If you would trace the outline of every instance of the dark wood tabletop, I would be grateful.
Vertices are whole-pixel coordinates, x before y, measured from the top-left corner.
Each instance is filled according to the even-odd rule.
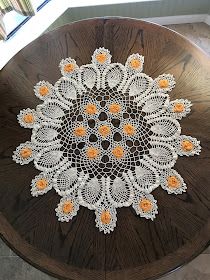
[[[18,53],[0,72],[0,234],[4,241],[18,254],[24,259],[36,267],[61,279],[120,280],[154,279],[190,261],[206,247],[210,239],[210,58],[200,49],[178,34],[164,27],[138,20],[123,18],[101,18],[81,21],[67,25],[41,36]],[[61,76],[58,66],[61,59],[69,56],[75,59],[79,65],[90,63],[91,56],[95,49],[102,46],[109,49],[112,55],[112,61],[124,63],[129,55],[137,52],[145,56],[144,72],[154,78],[163,73],[174,74],[177,84],[171,95],[171,99],[188,98],[193,104],[191,113],[181,121],[182,134],[194,136],[201,141],[202,151],[199,156],[178,158],[175,168],[183,177],[188,187],[187,193],[180,195],[169,195],[158,187],[153,193],[158,202],[160,212],[154,221],[140,219],[131,208],[123,208],[118,210],[118,224],[113,233],[105,235],[99,232],[95,225],[94,212],[82,207],[77,216],[69,223],[58,222],[54,211],[59,201],[59,196],[53,191],[38,198],[31,197],[30,186],[31,180],[38,172],[31,164],[22,166],[15,163],[12,159],[13,150],[21,143],[30,140],[31,131],[21,128],[17,121],[17,115],[22,108],[33,108],[41,102],[34,96],[33,87],[39,80],[46,80],[54,84]]]

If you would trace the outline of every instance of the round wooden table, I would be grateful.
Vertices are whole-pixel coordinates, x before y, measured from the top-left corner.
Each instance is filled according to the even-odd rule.
[[[21,257],[36,267],[61,279],[93,279],[121,280],[154,279],[190,261],[206,247],[210,239],[210,59],[205,53],[180,35],[164,27],[138,20],[118,18],[101,18],[81,21],[65,26],[43,35],[19,52],[4,68],[0,73],[0,209],[0,233],[4,241]],[[112,55],[112,61],[124,63],[129,55],[137,52],[145,56],[144,72],[154,78],[163,73],[172,73],[175,77],[177,84],[171,95],[171,99],[186,98],[192,101],[193,105],[191,113],[181,121],[182,134],[191,135],[201,141],[202,151],[199,156],[189,157],[179,157],[175,168],[183,177],[188,187],[187,193],[180,195],[169,195],[160,188],[156,189],[153,193],[158,202],[159,208],[159,214],[153,222],[138,218],[131,208],[123,208],[118,210],[118,224],[113,233],[105,235],[96,229],[94,212],[81,207],[77,216],[70,223],[61,223],[57,221],[54,210],[60,199],[56,193],[52,191],[38,198],[33,198],[30,193],[30,186],[31,180],[39,172],[34,168],[33,164],[21,166],[12,161],[12,153],[19,144],[30,139],[31,131],[20,127],[16,117],[20,110],[27,107],[34,108],[39,102],[33,91],[34,84],[41,80],[46,80],[54,84],[60,77],[58,65],[61,59],[70,56],[76,60],[79,65],[90,63],[91,56],[95,49],[103,46],[109,49]]]

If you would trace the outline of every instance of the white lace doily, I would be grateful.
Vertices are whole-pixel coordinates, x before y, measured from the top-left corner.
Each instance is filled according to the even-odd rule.
[[[179,99],[171,101],[167,92],[171,91],[175,85],[174,77],[169,74],[163,74],[154,79],[142,73],[144,57],[138,54],[133,54],[129,56],[125,64],[117,63],[111,63],[110,51],[104,48],[95,49],[91,64],[79,67],[74,59],[69,58],[62,60],[59,67],[63,76],[53,85],[45,81],[37,83],[34,90],[36,96],[44,102],[35,108],[21,110],[18,116],[18,120],[21,126],[32,129],[31,141],[20,144],[14,153],[13,159],[22,165],[34,161],[35,168],[42,172],[31,181],[31,194],[35,196],[42,195],[53,188],[62,198],[56,209],[57,220],[67,222],[76,215],[81,205],[95,211],[96,217],[96,226],[105,233],[110,233],[116,225],[117,219],[117,213],[116,208],[132,206],[138,215],[147,219],[154,219],[157,213],[157,202],[151,192],[160,185],[169,194],[180,194],[186,191],[186,185],[182,177],[173,168],[179,155],[191,156],[200,154],[200,142],[190,136],[180,135],[181,131],[179,120],[190,112],[191,102],[184,99]]]

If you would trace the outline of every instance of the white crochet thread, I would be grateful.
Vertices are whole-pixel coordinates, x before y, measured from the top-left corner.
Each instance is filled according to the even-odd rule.
[[[182,194],[187,188],[182,177],[173,168],[179,155],[184,156],[198,155],[201,150],[200,142],[196,139],[189,136],[181,135],[181,127],[178,121],[190,113],[191,102],[184,99],[178,99],[171,101],[168,93],[175,87],[175,78],[169,74],[163,74],[154,79],[142,72],[143,68],[144,58],[141,54],[130,54],[124,66],[120,63],[111,63],[111,55],[108,49],[100,48],[95,50],[92,59],[92,63],[79,67],[74,59],[70,58],[63,59],[59,65],[62,76],[54,86],[44,80],[34,86],[35,95],[44,102],[34,109],[22,109],[17,118],[21,126],[32,129],[31,140],[19,145],[14,153],[13,158],[16,162],[22,165],[34,161],[35,168],[42,172],[31,181],[31,194],[36,197],[44,194],[53,188],[61,196],[61,200],[56,209],[56,214],[60,222],[68,222],[77,214],[80,205],[95,211],[96,219],[96,227],[105,234],[113,231],[116,226],[117,218],[116,208],[132,206],[140,217],[153,220],[158,212],[157,202],[151,192],[160,186],[169,194]]]
[[[17,117],[19,123],[22,127],[27,128],[34,128],[38,122],[38,117],[36,111],[33,109],[31,109],[27,108],[29,109],[24,109],[21,111],[20,112],[18,116]]]
[[[42,81],[38,82],[34,87],[34,90],[35,94],[39,99],[44,100],[48,99],[49,98],[54,96],[55,95],[55,91],[53,85],[46,81]]]
[[[175,140],[177,141],[172,142],[172,144],[174,147],[177,154],[181,156],[190,156],[199,155],[201,151],[200,141],[197,140],[197,139],[190,136],[182,135],[181,135]],[[192,143],[193,148],[189,150],[187,149],[183,149],[183,145],[184,141],[190,141],[190,143]]]
[[[160,175],[162,175],[160,179],[160,184],[162,188],[168,192],[168,194],[180,194],[184,192],[186,192],[187,187],[186,186],[183,179],[177,171],[173,169],[167,169]],[[175,179],[174,184],[171,184],[171,187],[168,180],[170,179],[168,178],[172,178],[175,177]]]
[[[181,99],[177,99],[175,100],[170,102],[170,104],[167,109],[171,116],[173,116],[173,118],[179,119],[179,120],[186,116],[189,112],[190,114],[191,109],[190,107],[192,106],[191,102],[189,100]],[[183,112],[178,112],[174,111],[175,109],[175,105],[177,104],[181,104],[185,107],[184,108]]]
[[[53,174],[49,174],[42,172],[34,178],[31,183],[31,192],[32,196],[39,197],[37,196],[42,195],[46,193],[50,190],[51,190],[53,186],[52,177]]]
[[[55,210],[56,212],[56,216],[57,216],[59,221],[64,222],[69,222],[76,214],[77,216],[78,209],[79,211],[79,206],[77,196],[76,198],[75,194],[70,194],[70,195],[62,197],[58,206]]]
[[[153,220],[158,213],[157,206],[157,202],[151,194],[146,194],[136,190],[133,203],[133,207],[137,214],[144,218]],[[146,203],[144,202],[149,203],[149,205],[146,204],[145,207],[140,203]]]

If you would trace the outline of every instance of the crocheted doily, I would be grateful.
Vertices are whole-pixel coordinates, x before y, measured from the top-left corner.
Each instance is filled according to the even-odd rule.
[[[188,189],[181,175],[173,168],[178,156],[192,156],[200,153],[200,142],[190,136],[180,135],[181,131],[179,121],[190,112],[191,102],[185,99],[178,99],[171,101],[167,92],[171,91],[175,85],[174,77],[169,74],[163,74],[154,79],[142,73],[144,57],[138,54],[130,54],[124,66],[120,63],[111,63],[110,51],[104,48],[95,49],[92,59],[92,63],[79,67],[74,59],[68,58],[62,60],[59,66],[63,76],[53,85],[45,81],[41,81],[35,85],[35,95],[43,101],[35,110],[29,108],[19,111],[18,120],[21,126],[32,129],[31,140],[19,145],[13,155],[13,159],[22,165],[34,161],[35,168],[42,172],[31,181],[31,196],[43,195],[53,188],[62,197],[55,211],[59,221],[68,222],[76,215],[80,205],[95,211],[96,219],[96,226],[105,233],[109,233],[116,227],[117,215],[116,208],[132,206],[140,217],[153,220],[158,212],[157,202],[151,193],[155,189],[160,186],[170,194],[180,194]]]

